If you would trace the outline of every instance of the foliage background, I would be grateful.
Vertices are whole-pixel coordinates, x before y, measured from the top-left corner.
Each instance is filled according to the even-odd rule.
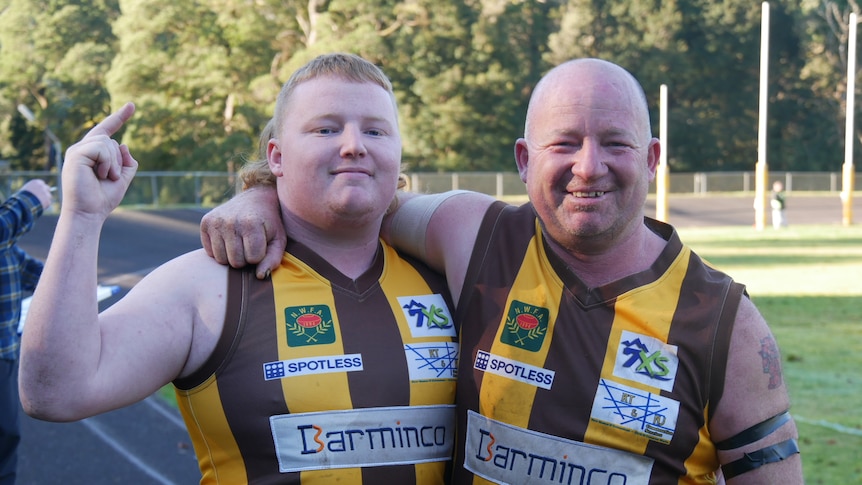
[[[357,53],[380,65],[393,81],[400,104],[405,162],[409,171],[513,171],[512,142],[523,131],[523,117],[531,89],[544,72],[563,60],[583,56],[602,57],[623,65],[641,80],[653,109],[653,129],[657,134],[659,85],[669,86],[668,160],[673,171],[750,170],[756,161],[761,15],[761,3],[745,0],[191,0],[0,0],[0,159],[8,159],[12,170],[36,170],[51,167],[42,129],[49,127],[66,145],[78,139],[97,121],[129,99],[139,106],[123,135],[145,170],[231,170],[255,147],[258,132],[270,116],[277,92],[292,70],[321,52],[342,51]],[[843,161],[849,12],[860,12],[856,0],[799,0],[770,3],[768,162],[771,170],[835,171]],[[27,123],[15,108],[21,102],[37,114],[37,123]]]

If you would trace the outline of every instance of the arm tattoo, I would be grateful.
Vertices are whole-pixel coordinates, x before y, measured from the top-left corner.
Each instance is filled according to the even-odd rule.
[[[762,358],[763,372],[770,375],[768,389],[775,389],[781,386],[782,382],[782,376],[779,352],[775,340],[771,337],[766,337],[761,340],[761,349],[759,353]]]

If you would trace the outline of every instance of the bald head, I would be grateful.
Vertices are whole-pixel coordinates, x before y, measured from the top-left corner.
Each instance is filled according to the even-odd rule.
[[[632,74],[618,65],[604,60],[592,58],[585,58],[568,61],[556,67],[547,73],[535,87],[528,106],[525,128],[525,138],[531,139],[531,125],[537,114],[561,105],[569,104],[588,105],[614,100],[618,101],[623,100],[630,108],[634,123],[643,142],[648,143],[652,136],[647,101],[642,87]]]

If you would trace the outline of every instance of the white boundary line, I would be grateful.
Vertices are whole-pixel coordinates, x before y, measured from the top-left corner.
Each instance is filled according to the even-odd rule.
[[[109,446],[149,476],[158,482],[164,485],[174,485],[174,482],[157,471],[138,458],[119,442],[112,438],[109,433],[105,432],[100,424],[95,420],[91,418],[80,421],[80,422]]]
[[[144,400],[144,403],[148,405],[153,409],[178,427],[184,429],[185,431],[186,427],[184,422],[177,412],[172,412],[172,411],[165,402],[164,404],[159,397],[151,396]]]
[[[862,430],[841,425],[836,423],[832,423],[824,420],[812,420],[801,416],[793,415],[795,421],[806,424],[814,425],[831,429],[840,433],[858,436],[862,436]]]

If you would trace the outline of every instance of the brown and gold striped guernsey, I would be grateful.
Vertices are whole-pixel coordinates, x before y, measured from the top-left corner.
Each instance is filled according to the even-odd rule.
[[[252,270],[229,270],[227,313],[224,329],[213,355],[196,374],[174,382],[179,405],[188,428],[202,472],[201,483],[224,484],[442,484],[449,469],[454,440],[453,409],[457,355],[456,330],[450,314],[451,301],[443,278],[415,261],[402,257],[386,244],[381,246],[372,268],[355,280],[346,277],[307,247],[291,241],[280,266],[268,281],[257,281]]]
[[[588,288],[546,245],[531,204],[517,207],[494,204],[485,217],[471,259],[456,318],[462,325],[458,389],[458,441],[454,463],[456,485],[483,483],[554,484],[614,483],[639,484],[714,483],[718,460],[706,426],[711,408],[720,399],[731,330],[744,288],[728,276],[711,268],[681,242],[671,226],[646,218],[646,225],[669,242],[650,269],[598,288]]]

